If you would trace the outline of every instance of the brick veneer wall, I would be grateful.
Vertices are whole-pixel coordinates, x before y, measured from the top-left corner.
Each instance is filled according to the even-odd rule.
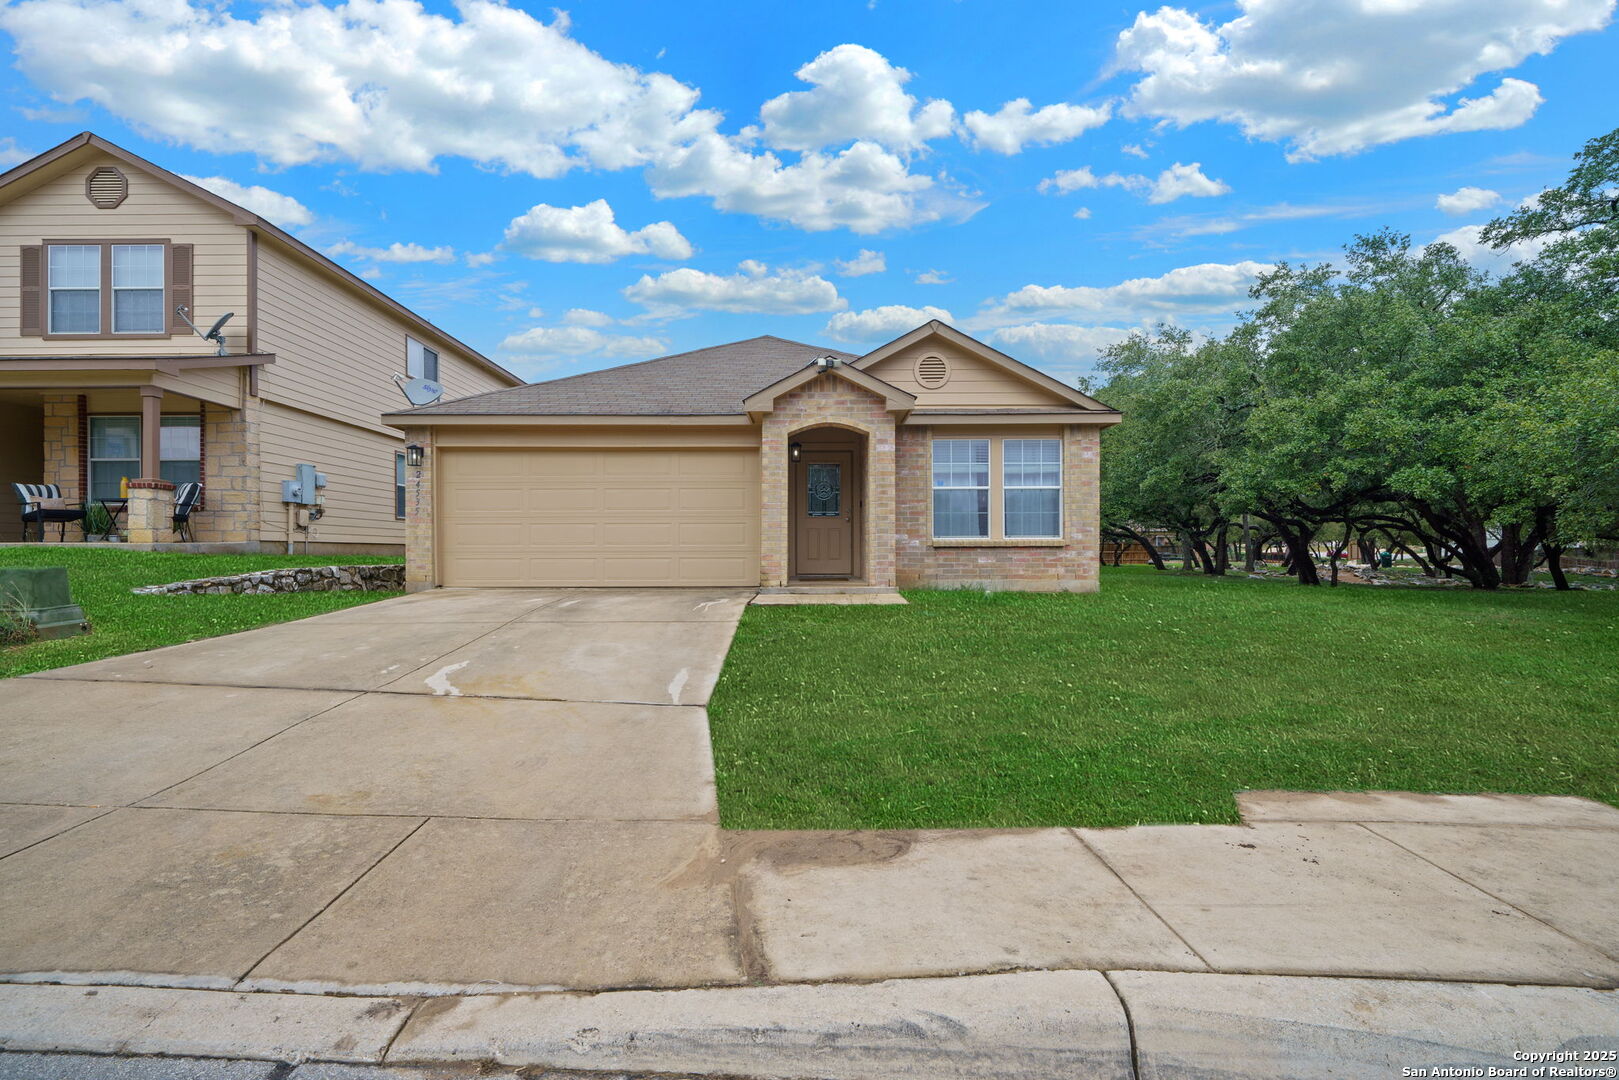
[[[1099,426],[1071,425],[1064,427],[1063,545],[1024,546],[1015,541],[995,540],[976,546],[961,546],[959,541],[936,547],[931,534],[931,444],[933,429],[919,426],[899,428],[897,502],[897,582],[900,587],[978,587],[1009,590],[1095,592],[1098,586],[1099,546]],[[999,437],[1018,437],[1020,433],[1012,428]]]
[[[433,471],[436,453],[430,428],[407,428],[404,432],[406,443],[424,446],[424,464],[419,467],[406,467],[406,542],[405,587],[409,593],[433,588],[438,584],[436,575],[433,485]]]
[[[895,465],[895,423],[882,398],[835,375],[822,375],[777,399],[772,412],[763,420],[761,436],[761,585],[782,586],[789,579],[789,470],[788,447],[793,435],[816,426],[833,425],[865,434],[864,580],[872,585],[891,586],[895,583],[895,534],[894,515]]]

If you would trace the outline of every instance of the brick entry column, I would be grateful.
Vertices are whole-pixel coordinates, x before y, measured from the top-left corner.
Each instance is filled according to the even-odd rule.
[[[822,375],[775,400],[772,412],[763,418],[761,434],[761,586],[783,586],[790,579],[789,544],[790,512],[788,446],[795,434],[815,426],[834,425],[865,434],[864,579],[873,586],[895,585],[895,422],[883,399],[835,375]]]
[[[173,520],[175,484],[159,478],[141,478],[129,480],[129,499],[126,522],[127,541],[132,544],[168,543],[174,541]]]
[[[432,428],[406,428],[405,442],[423,447],[423,465],[406,468],[406,586],[407,593],[423,591],[437,586],[433,494],[433,470],[435,463],[435,451],[432,441]]]

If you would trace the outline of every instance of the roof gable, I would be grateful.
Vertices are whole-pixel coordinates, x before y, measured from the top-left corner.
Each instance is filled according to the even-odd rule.
[[[935,319],[855,360],[853,367],[875,375],[915,395],[920,407],[1011,407],[1080,409],[1112,412],[1108,406],[1074,388]],[[944,360],[945,383],[930,387],[918,378],[918,360],[933,355]]]
[[[824,367],[814,361],[747,398],[743,403],[744,409],[755,419],[773,411],[775,402],[782,396],[823,376],[843,380],[883,400],[886,408],[893,412],[908,413],[917,401],[916,396],[889,384],[877,377],[845,363]]]

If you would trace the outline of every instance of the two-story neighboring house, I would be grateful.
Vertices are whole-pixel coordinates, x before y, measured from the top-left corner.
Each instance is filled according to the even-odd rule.
[[[443,383],[448,399],[515,386],[523,381],[256,214],[86,132],[0,175],[0,541],[23,538],[12,483],[56,484],[70,503],[118,498],[126,480],[137,481],[128,524],[153,523],[156,531],[130,538],[169,541],[162,502],[175,484],[201,480],[204,499],[191,527],[195,540],[279,551],[292,539],[317,551],[404,549],[404,438],[379,417],[404,405],[394,375],[419,375]],[[304,462],[327,476],[324,513],[307,534],[282,498],[282,484]],[[180,307],[204,330],[228,312],[222,349],[198,336],[179,315]]]

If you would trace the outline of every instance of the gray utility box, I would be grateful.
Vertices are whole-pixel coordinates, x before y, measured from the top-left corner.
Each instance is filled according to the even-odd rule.
[[[282,481],[282,502],[308,506],[316,505],[322,501],[321,491],[327,486],[327,476],[317,471],[313,465],[300,464],[295,467],[295,479]]]
[[[0,606],[7,615],[22,619],[32,626],[41,638],[51,639],[80,635],[90,631],[85,612],[71,600],[67,570],[63,567],[0,569]]]

